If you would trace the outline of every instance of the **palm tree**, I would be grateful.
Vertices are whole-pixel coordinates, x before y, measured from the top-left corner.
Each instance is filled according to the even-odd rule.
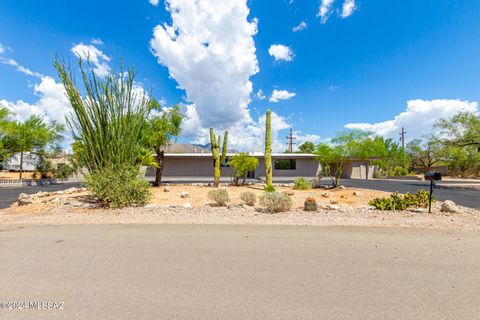
[[[53,121],[49,124],[46,124],[40,116],[32,116],[23,122],[18,121],[10,123],[7,127],[7,136],[13,146],[13,151],[20,153],[20,173],[19,178],[22,179],[23,163],[24,153],[43,149],[48,145],[57,142],[62,138],[61,133],[63,130],[63,126]]]

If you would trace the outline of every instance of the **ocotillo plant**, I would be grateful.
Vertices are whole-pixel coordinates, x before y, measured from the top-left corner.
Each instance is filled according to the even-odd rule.
[[[212,154],[214,161],[214,187],[218,187],[220,182],[221,172],[221,163],[224,163],[226,159],[227,148],[228,138],[228,131],[225,132],[224,140],[221,157],[219,150],[222,143],[221,135],[218,135],[218,139],[216,139],[213,128],[210,128],[210,138]]]
[[[269,109],[266,113],[266,119],[265,146],[265,167],[266,181],[266,185],[268,186],[272,185],[272,168],[271,151],[272,153],[271,144],[271,110]]]

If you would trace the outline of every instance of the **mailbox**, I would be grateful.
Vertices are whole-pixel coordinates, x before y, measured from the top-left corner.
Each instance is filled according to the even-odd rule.
[[[426,172],[424,175],[425,180],[428,181],[435,181],[442,180],[442,174],[438,172]]]

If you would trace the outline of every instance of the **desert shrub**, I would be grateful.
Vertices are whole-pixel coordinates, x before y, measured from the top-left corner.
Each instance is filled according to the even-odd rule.
[[[114,208],[118,208],[137,205],[138,206],[145,205],[151,198],[151,190],[148,181],[138,178],[138,167],[123,166],[118,168],[108,168],[101,171],[96,171],[87,175],[84,182],[92,195],[96,197],[107,206]]]
[[[283,193],[278,192],[274,191],[275,192],[267,192],[260,197],[260,204],[266,208],[269,212],[273,213],[286,212],[290,210],[292,205],[292,201],[289,196]]]
[[[223,206],[225,206],[229,201],[229,195],[227,190],[225,189],[213,189],[208,192],[208,198],[213,201],[215,201],[218,205]]]
[[[309,197],[305,200],[304,205],[304,210],[307,211],[316,211],[318,207],[316,200],[312,197]]]
[[[297,177],[295,180],[293,189],[298,190],[307,190],[311,189],[311,183],[305,178],[301,177]]]
[[[393,168],[393,169],[390,173],[390,175],[395,176],[404,176],[408,175],[409,172],[408,169],[404,168],[400,166],[397,166]]]
[[[255,193],[250,191],[245,191],[240,194],[240,198],[243,202],[249,206],[253,206],[255,205],[257,201],[257,197]]]
[[[265,192],[275,192],[276,190],[274,186],[270,184],[268,185],[266,185],[265,190]]]
[[[56,169],[55,176],[58,178],[65,179],[72,175],[75,171],[74,167],[67,164],[61,164],[63,165],[59,165],[57,171]]]
[[[370,201],[369,204],[379,210],[404,210],[411,207],[420,207],[424,208],[428,207],[429,203],[429,192],[424,190],[419,190],[414,194],[406,193],[405,195],[401,195],[397,193],[390,194],[390,197],[386,197],[376,198]],[[433,198],[432,202],[436,200]]]

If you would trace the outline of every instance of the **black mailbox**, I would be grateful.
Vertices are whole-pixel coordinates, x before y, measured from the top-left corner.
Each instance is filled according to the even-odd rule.
[[[425,180],[430,181],[435,181],[442,180],[442,174],[438,172],[426,172],[424,175]]]

